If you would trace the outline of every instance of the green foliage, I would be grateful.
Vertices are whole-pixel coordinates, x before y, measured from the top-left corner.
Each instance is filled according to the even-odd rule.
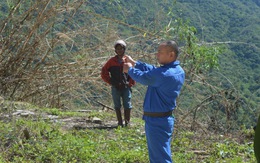
[[[218,115],[218,124],[231,123],[238,126],[244,123],[249,128],[255,118],[250,117],[257,111],[259,99],[259,31],[258,19],[259,11],[254,1],[238,1],[230,2],[208,1],[166,1],[128,1],[110,0],[94,1],[90,0],[85,3],[75,3],[67,1],[52,1],[48,3],[38,0],[34,7],[33,1],[23,1],[15,11],[15,1],[7,0],[8,4],[3,3],[1,10],[3,18],[7,18],[1,25],[3,29],[1,34],[3,38],[3,53],[1,53],[1,81],[3,94],[9,98],[31,101],[46,106],[59,107],[72,101],[73,105],[84,107],[87,103],[96,104],[91,100],[85,100],[93,95],[104,94],[102,100],[112,103],[107,89],[103,86],[100,77],[100,68],[105,59],[113,54],[111,45],[114,40],[120,38],[126,39],[129,44],[127,53],[149,62],[154,59],[148,54],[156,52],[157,44],[163,40],[177,40],[182,50],[180,58],[187,75],[186,90],[181,96],[180,105],[182,110],[187,111],[191,108],[204,112],[194,113],[194,120],[198,117],[205,123],[213,115]],[[145,88],[136,85],[134,92],[133,100],[137,108],[141,108]],[[78,113],[68,113],[54,108],[45,111],[62,117],[78,115]],[[235,92],[234,99],[229,99],[221,94],[227,90]],[[204,105],[203,100],[213,96],[210,100]],[[95,112],[90,117],[98,116]],[[226,113],[231,110],[232,116]],[[222,130],[229,131],[230,127]]]
[[[224,45],[226,50],[221,52],[224,54],[219,56],[220,62],[218,71],[225,75],[229,79],[245,98],[245,102],[251,103],[251,107],[257,112],[259,109],[258,104],[260,100],[256,92],[259,92],[259,78],[260,41],[259,34],[260,30],[259,23],[260,11],[259,4],[252,0],[246,1],[235,0],[233,1],[199,1],[197,0],[193,1],[179,0],[172,8],[172,13],[185,20],[189,20],[189,24],[196,28],[198,39],[205,43]]]
[[[259,140],[260,136],[260,117],[259,115],[258,121],[255,132],[254,143],[254,150],[257,161],[260,162],[260,138]]]
[[[13,120],[8,123],[4,123],[0,120],[0,161],[4,163],[11,162],[90,162],[99,163],[97,162],[118,163],[124,162],[133,163],[137,162],[144,163],[148,162],[148,152],[146,144],[146,139],[144,133],[144,123],[142,119],[132,118],[132,126],[127,128],[117,128],[108,130],[92,129],[75,130],[75,129],[64,130],[62,124],[55,123],[48,121],[19,118]],[[201,162],[233,162],[239,163],[246,162],[251,163],[255,162],[253,149],[253,145],[248,143],[252,140],[244,139],[244,142],[240,144],[236,139],[215,135],[205,135],[201,133],[177,130],[179,131],[174,133],[172,143],[173,160],[179,163],[192,162],[190,163]],[[108,113],[101,111],[97,117],[102,117]],[[24,131],[28,131],[29,137],[25,136]]]
[[[155,47],[161,41],[167,39],[177,40],[182,50],[181,58],[183,66],[187,73],[187,84],[181,98],[180,110],[202,111],[193,115],[195,121],[198,116],[205,124],[209,117],[218,117],[218,127],[224,123],[243,124],[248,128],[254,119],[249,115],[254,115],[259,101],[259,24],[259,4],[255,1],[202,1],[198,0],[162,1],[137,1],[107,0],[96,1],[90,0],[83,4],[79,12],[75,12],[81,5],[67,1],[52,2],[44,7],[45,2],[39,1],[34,5],[33,1],[24,1],[15,11],[15,1],[1,1],[1,18],[7,18],[1,25],[1,40],[4,46],[1,56],[1,83],[4,87],[0,89],[10,98],[15,97],[20,100],[36,101],[43,105],[47,104],[54,107],[66,102],[73,97],[77,105],[85,105],[85,100],[89,95],[104,94],[103,100],[109,103],[111,99],[107,97],[108,91],[97,88],[100,84],[98,79],[101,64],[97,61],[111,55],[111,42],[118,38],[125,38],[130,45],[128,49],[129,54],[141,56],[146,61],[151,61],[151,56],[146,54],[156,51]],[[148,156],[143,129],[143,122],[132,118],[137,125],[130,128],[121,128],[110,130],[63,130],[60,124],[53,124],[48,121],[21,119],[13,120],[9,123],[0,122],[0,162],[141,162],[147,162]],[[197,138],[195,132],[181,131],[175,135],[172,145],[174,162],[254,162],[252,146],[244,139],[241,144],[235,140],[223,137],[209,136],[202,137],[200,132]],[[112,118],[112,114],[101,114],[92,111],[89,115],[61,110],[57,108],[45,108],[41,110],[61,118],[70,116]],[[144,91],[140,85],[134,90],[137,109],[141,108]],[[205,157],[201,157],[193,149],[202,150]],[[226,113],[231,109],[234,113],[230,119]],[[39,59],[44,62],[35,65]],[[36,82],[27,79],[41,79]],[[237,97],[239,91],[241,91],[242,97]],[[238,101],[244,104],[236,105]],[[231,99],[225,95],[232,95]],[[231,128],[224,128],[225,132]],[[24,133],[29,132],[29,137]]]
[[[243,143],[245,144],[240,144],[233,139],[226,138],[221,135],[218,139],[218,135],[207,137],[208,141],[200,140],[199,136],[194,133],[188,132],[183,132],[177,135],[173,142],[173,154],[176,162],[182,163],[189,160],[189,162],[199,162],[193,158],[198,158],[199,160],[199,155],[204,156],[203,162],[231,162],[233,163],[254,162],[252,146],[247,144],[248,142]],[[201,141],[205,142],[202,145]],[[251,140],[246,140],[249,141]]]
[[[121,37],[129,38],[135,46],[139,42],[140,46],[132,48],[143,49],[136,52],[136,50],[129,54],[152,52],[157,50],[153,48],[147,50],[143,47],[152,47],[162,40],[168,40],[173,39],[178,41],[182,52],[180,58],[182,65],[185,69],[187,77],[186,84],[190,84],[194,91],[188,90],[180,96],[184,96],[180,101],[180,105],[182,109],[191,108],[199,104],[203,99],[213,94],[222,98],[222,100],[217,100],[213,99],[212,105],[202,106],[207,110],[206,114],[214,115],[216,110],[223,112],[219,114],[220,124],[229,123],[225,114],[230,108],[225,106],[232,106],[232,111],[239,113],[236,115],[232,115],[232,122],[236,129],[242,124],[246,124],[247,128],[251,126],[255,118],[251,118],[257,110],[259,98],[257,94],[258,87],[258,64],[259,52],[258,37],[257,32],[260,26],[253,22],[258,22],[259,9],[250,1],[244,3],[239,1],[231,2],[207,1],[196,1],[178,1],[173,3],[169,1],[149,3],[142,1],[138,8],[130,2],[124,2],[110,1],[110,5],[115,5],[106,11],[112,14],[104,12],[98,14],[100,14],[113,22],[119,22],[119,33]],[[221,95],[221,90],[225,91],[227,89],[236,91],[236,100],[230,101]],[[100,12],[97,8],[106,4],[103,0],[101,5],[98,1],[92,11]],[[137,36],[138,34],[144,36],[133,39],[130,35]],[[205,115],[199,115],[203,120],[208,119],[204,117]],[[149,59],[141,58],[145,61],[152,62]],[[142,6],[147,6],[147,9],[143,9]],[[197,84],[192,83],[194,80]]]
[[[221,158],[228,161],[237,162],[244,162],[244,161],[239,155],[243,154],[246,158],[252,156],[253,152],[254,153],[252,149],[252,144],[250,145],[247,144],[243,145],[239,145],[235,142],[229,141],[231,140],[227,140],[222,143],[219,143],[213,144],[212,149],[212,155],[213,155],[218,158]]]
[[[36,122],[28,120],[16,120],[12,125],[0,122],[1,130],[0,138],[1,142],[0,151],[5,150],[5,153],[1,152],[0,158],[6,161],[2,162],[87,162],[137,162],[135,161],[146,162],[147,158],[145,143],[145,138],[140,132],[139,128],[141,124],[133,128],[120,128],[113,131],[99,130],[84,130],[80,131],[74,130],[65,132],[61,130],[59,125],[48,123],[41,121]],[[22,132],[25,128],[30,132],[30,139],[25,139]],[[3,148],[8,145],[8,150]]]

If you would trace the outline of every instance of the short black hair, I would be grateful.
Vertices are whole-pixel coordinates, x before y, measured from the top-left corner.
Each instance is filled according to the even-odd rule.
[[[174,41],[166,41],[165,43],[167,47],[169,47],[173,52],[174,50],[174,52],[178,58],[179,53],[179,49],[177,43]]]

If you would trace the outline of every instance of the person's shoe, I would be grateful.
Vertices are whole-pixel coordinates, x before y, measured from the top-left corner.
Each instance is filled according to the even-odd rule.
[[[124,115],[125,123],[125,127],[129,127],[130,125],[130,119],[131,109],[124,109]]]
[[[123,128],[123,122],[121,113],[121,109],[117,109],[115,110],[118,123],[118,126],[122,126]]]
[[[131,123],[127,122],[129,123],[125,123],[125,127],[129,127],[127,128],[131,127]]]

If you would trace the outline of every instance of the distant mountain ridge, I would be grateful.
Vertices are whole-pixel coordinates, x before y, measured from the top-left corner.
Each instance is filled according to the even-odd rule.
[[[231,81],[235,88],[242,94],[243,98],[250,102],[250,107],[254,110],[259,110],[260,96],[260,69],[259,65],[260,61],[260,13],[259,0],[236,0],[230,1],[218,0],[175,0],[177,1],[164,0],[160,1],[156,0],[145,0],[141,1],[135,0],[130,1],[124,0],[102,0],[98,1],[94,0],[88,0],[80,7],[81,13],[75,14],[73,22],[79,27],[85,28],[87,25],[91,29],[95,23],[105,25],[110,24],[114,25],[116,35],[123,37],[125,36],[130,37],[137,35],[145,35],[149,32],[152,34],[164,29],[170,21],[179,18],[189,21],[189,25],[196,27],[197,31],[196,35],[200,40],[200,44],[224,44],[228,49],[220,58],[220,68],[218,72]],[[4,1],[0,3],[0,17],[6,17],[12,6]],[[91,42],[87,44],[84,39],[84,44],[91,46],[99,37],[90,37],[85,40]],[[142,30],[141,32],[131,31],[134,27]],[[97,33],[103,35],[107,33],[105,32]],[[89,19],[94,17],[93,21]],[[66,23],[61,21],[61,24]]]
[[[254,103],[255,108],[259,113],[260,95],[260,52],[260,0],[241,0],[227,1],[219,0],[221,1],[209,0],[204,1],[198,0],[194,0],[190,1],[186,0],[178,0],[173,10],[179,16],[190,21],[190,24],[196,27],[198,31],[198,36],[202,41],[211,43],[218,42],[228,45],[230,51],[222,55],[220,61],[221,66],[220,68],[220,72],[230,79],[237,88],[248,98]]]
[[[153,31],[154,28],[167,25],[170,21],[168,15],[173,15],[173,20],[176,18],[181,18],[189,22],[189,25],[194,26],[197,30],[196,34],[202,44],[214,44],[225,45],[228,49],[220,57],[220,67],[218,73],[227,78],[240,93],[243,98],[248,101],[253,111],[260,112],[259,103],[260,105],[260,69],[259,65],[260,61],[260,0],[236,0],[230,1],[218,0],[181,0],[171,1],[167,0],[159,1],[155,0],[149,1],[144,0],[142,1],[120,1],[100,1],[98,2],[92,1],[92,5],[95,11],[104,16],[125,22],[127,24],[136,26],[148,31]],[[126,28],[120,28],[119,31],[121,32]]]

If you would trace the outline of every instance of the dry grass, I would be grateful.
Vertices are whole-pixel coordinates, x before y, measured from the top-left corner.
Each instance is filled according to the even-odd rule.
[[[108,58],[114,55],[113,48],[113,42],[118,39],[123,37],[126,41],[128,45],[127,54],[134,58],[143,60],[153,64],[157,64],[152,53],[155,53],[158,43],[174,35],[174,39],[180,40],[182,52],[180,59],[187,74],[187,79],[183,93],[189,93],[194,94],[194,102],[190,104],[189,108],[177,109],[176,115],[182,123],[187,117],[191,118],[191,128],[195,130],[199,129],[208,130],[200,125],[200,117],[204,117],[203,124],[209,124],[213,123],[211,117],[207,115],[207,109],[211,107],[213,103],[221,107],[225,110],[226,124],[217,124],[224,128],[222,131],[227,131],[232,127],[230,123],[232,117],[235,113],[240,101],[238,92],[234,91],[233,89],[225,90],[219,85],[214,85],[210,84],[208,79],[197,66],[201,64],[203,58],[194,58],[191,52],[195,44],[195,40],[190,40],[191,35],[187,34],[186,38],[181,39],[178,35],[180,31],[173,33],[167,28],[153,32],[130,25],[122,21],[106,17],[96,13],[86,11],[87,2],[81,1],[50,0],[46,1],[37,0],[32,2],[18,1],[8,8],[10,13],[0,22],[0,42],[1,46],[0,59],[0,95],[6,99],[29,102],[40,106],[61,108],[64,107],[71,109],[78,107],[86,107],[99,105],[94,101],[98,100],[107,105],[112,106],[110,92],[110,88],[100,79],[100,71],[102,66]],[[142,104],[146,88],[138,84],[133,89],[133,99],[136,116],[140,116],[142,111]],[[123,35],[118,31],[118,26],[123,26],[133,33]],[[185,102],[181,96],[178,102],[180,106]],[[220,109],[216,109],[216,113],[222,116]],[[234,96],[234,99],[230,100],[228,95]],[[182,30],[188,30],[184,26]],[[201,87],[206,91],[202,92]]]

